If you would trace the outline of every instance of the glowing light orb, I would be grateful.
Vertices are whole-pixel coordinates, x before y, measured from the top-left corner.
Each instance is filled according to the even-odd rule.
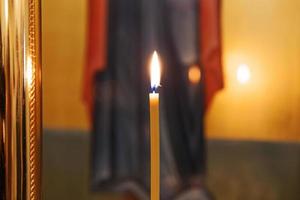
[[[188,75],[189,81],[194,84],[200,83],[199,82],[201,78],[201,72],[198,66],[194,65],[193,65],[189,68]]]
[[[241,64],[237,69],[237,73],[236,75],[237,79],[241,84],[245,84],[245,83],[249,82],[249,81],[251,77],[251,73],[249,68],[248,65],[244,64]]]

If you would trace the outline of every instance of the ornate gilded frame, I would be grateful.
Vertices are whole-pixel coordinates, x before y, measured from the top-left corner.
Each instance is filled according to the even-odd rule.
[[[41,122],[41,59],[40,36],[40,0],[0,0],[0,36],[1,40],[0,47],[0,116],[0,199],[11,200],[36,200],[41,199]]]

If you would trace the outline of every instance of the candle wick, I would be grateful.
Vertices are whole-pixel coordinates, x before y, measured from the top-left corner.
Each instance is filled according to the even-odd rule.
[[[153,85],[155,86],[151,87],[151,93],[157,93],[158,86],[159,88],[160,86],[161,85],[156,86],[158,85]]]
[[[158,93],[158,91],[157,91],[161,86],[159,83],[158,85],[154,85],[151,89],[153,89],[151,91],[155,92],[153,93]]]

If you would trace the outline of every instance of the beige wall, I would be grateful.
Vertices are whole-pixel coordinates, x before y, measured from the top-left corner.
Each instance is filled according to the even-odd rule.
[[[259,139],[278,140],[276,139],[300,140],[300,11],[300,0],[285,1],[281,0],[223,0],[223,38],[225,82],[226,88],[217,95],[211,108],[207,114],[206,122],[207,126],[207,136],[214,138]],[[82,75],[84,46],[86,7],[86,0],[43,0],[43,66],[44,100],[44,126],[50,128],[77,129],[87,130],[88,125],[84,108],[81,99]],[[248,64],[251,71],[251,81],[244,85],[239,84],[236,80],[236,69],[238,65],[243,63]]]

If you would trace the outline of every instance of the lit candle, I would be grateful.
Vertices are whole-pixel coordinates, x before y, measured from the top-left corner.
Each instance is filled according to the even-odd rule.
[[[160,145],[159,122],[159,94],[157,91],[158,86],[159,88],[160,82],[160,66],[158,56],[156,52],[154,52],[152,57],[150,69],[151,83],[151,93],[149,94],[150,110],[150,134],[151,162],[151,200],[159,200],[160,198]]]

